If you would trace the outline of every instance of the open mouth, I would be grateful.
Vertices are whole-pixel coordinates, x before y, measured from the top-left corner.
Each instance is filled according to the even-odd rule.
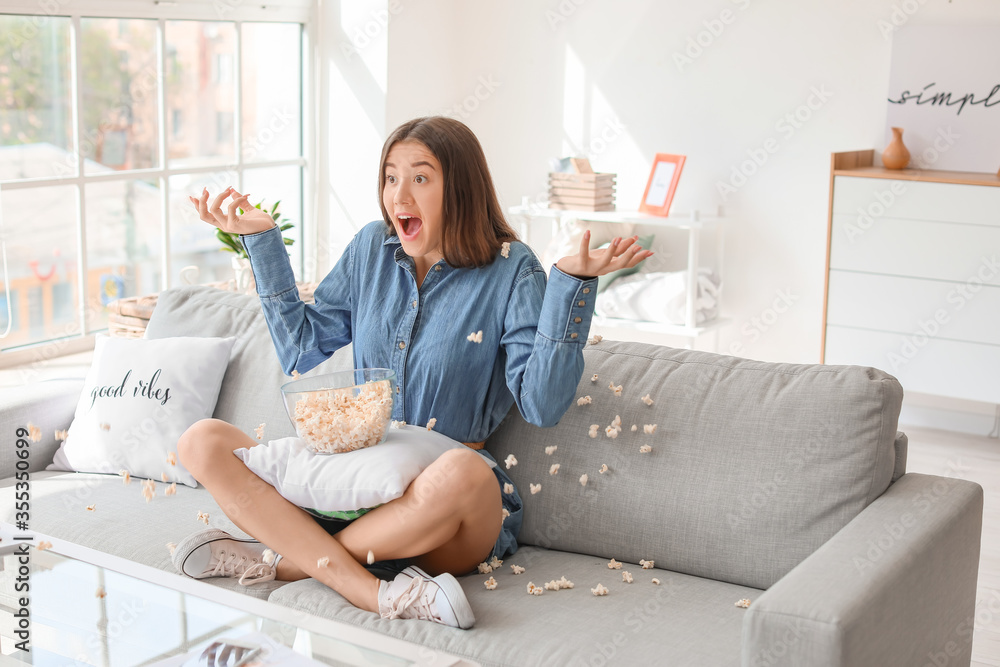
[[[408,241],[415,239],[419,232],[422,226],[422,221],[420,218],[406,214],[397,215],[399,226],[399,230],[401,238]]]

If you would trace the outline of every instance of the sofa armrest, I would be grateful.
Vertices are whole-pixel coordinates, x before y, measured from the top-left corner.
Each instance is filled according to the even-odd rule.
[[[68,429],[73,419],[75,411],[84,383],[84,379],[53,379],[18,387],[0,388],[0,440],[3,450],[0,460],[0,480],[14,476],[17,459],[15,446],[17,428],[25,428],[29,422],[39,427],[41,431],[41,441],[30,443],[29,470],[33,472],[43,470],[51,463],[59,444],[54,435],[56,430]]]
[[[978,484],[958,479],[907,473],[821,547],[754,601],[743,621],[742,667],[809,665],[813,667],[847,667],[859,665],[906,666],[927,664],[970,665],[982,527],[983,491]]]

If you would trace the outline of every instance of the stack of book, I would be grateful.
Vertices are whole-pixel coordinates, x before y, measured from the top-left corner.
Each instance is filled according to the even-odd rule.
[[[549,172],[549,208],[564,210],[599,211],[615,211],[615,173],[567,173]]]

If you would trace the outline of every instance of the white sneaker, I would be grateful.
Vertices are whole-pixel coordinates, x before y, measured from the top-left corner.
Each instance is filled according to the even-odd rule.
[[[471,607],[458,581],[451,574],[445,573],[433,578],[417,566],[410,566],[403,570],[392,582],[384,581],[380,583],[378,595],[380,617],[388,619],[400,618],[428,620],[448,626],[465,629],[471,628],[474,624],[475,620]]]
[[[178,571],[187,576],[197,579],[213,577],[239,577],[239,584],[248,585],[270,581],[276,579],[276,567],[282,556],[277,555],[271,564],[263,563],[263,553],[267,548],[264,544],[252,539],[236,538],[219,529],[209,528],[190,535],[177,545],[172,560]]]

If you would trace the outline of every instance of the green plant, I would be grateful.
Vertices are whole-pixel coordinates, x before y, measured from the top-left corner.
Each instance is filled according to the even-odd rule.
[[[248,255],[237,233],[232,233],[217,229],[215,234],[223,245],[220,250],[234,253],[243,258],[248,258]],[[285,222],[289,219],[283,217],[279,211],[280,199],[272,206],[270,210],[263,208],[264,201],[257,203],[254,207],[268,213],[279,227],[282,232],[293,227],[293,223]],[[286,246],[294,244],[294,239],[283,237],[283,241]],[[239,208],[238,211],[240,215],[244,214],[243,208]]]

